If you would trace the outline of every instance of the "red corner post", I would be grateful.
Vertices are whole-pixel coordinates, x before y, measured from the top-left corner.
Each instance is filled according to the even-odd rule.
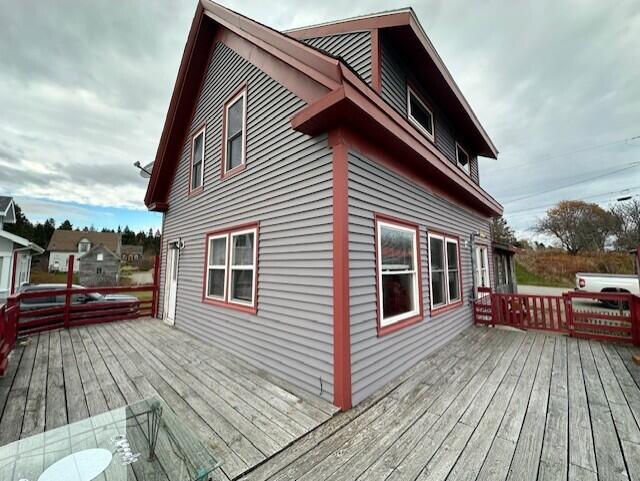
[[[154,263],[153,284],[152,298],[151,313],[151,317],[155,318],[157,314],[157,307],[159,288],[159,281],[160,259],[160,255],[156,255]]]
[[[75,259],[74,255],[70,255],[68,259],[67,271],[66,292],[65,297],[64,320],[64,327],[68,328],[70,324],[70,317],[71,295],[69,291],[73,286],[73,282],[74,264]]]
[[[336,130],[329,133],[329,142],[333,149],[332,172],[333,197],[333,340],[334,404],[342,410],[349,410],[352,405],[352,398],[350,344],[349,254],[348,221],[348,149],[343,131]]]

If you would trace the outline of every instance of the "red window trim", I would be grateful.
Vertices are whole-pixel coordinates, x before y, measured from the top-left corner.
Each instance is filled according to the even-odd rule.
[[[206,123],[202,123],[193,132],[189,137],[189,144],[190,150],[189,159],[189,169],[188,192],[189,197],[193,196],[203,191],[204,187],[204,172],[206,156],[206,145],[207,135],[206,133],[207,127]],[[193,153],[193,145],[194,139],[201,133],[203,133],[203,151],[202,170],[201,177],[202,181],[201,185],[192,190],[193,160],[194,162]]]
[[[247,159],[247,152],[246,148],[247,144],[247,122],[248,100],[248,85],[246,81],[235,88],[232,92],[226,99],[223,104],[222,111],[221,147],[221,160],[220,179],[225,180],[230,177],[234,176],[245,170]],[[230,170],[226,171],[226,136],[227,108],[234,99],[244,92],[246,101],[243,113],[243,148],[244,158],[242,164]]]
[[[429,278],[428,278],[430,293],[429,299],[430,313],[430,317],[456,309],[464,304],[464,299],[461,263],[460,250],[460,236],[453,234],[447,232],[428,228],[427,231],[427,256]],[[458,279],[458,286],[460,294],[460,300],[447,304],[433,308],[431,294],[431,274],[430,249],[429,234],[439,235],[445,238],[445,251],[446,249],[446,238],[456,240],[458,249],[457,249]],[[448,289],[448,284],[446,288]]]
[[[407,94],[406,94],[407,106],[406,119],[411,126],[424,137],[435,146],[436,144],[436,113],[433,104],[426,99],[421,92],[419,87],[415,83],[408,79],[407,78],[406,83]],[[408,98],[409,98],[409,88],[428,109],[432,113],[433,133],[433,138],[429,137],[423,130],[416,125],[414,121],[410,118]]]
[[[380,213],[374,213],[374,253],[376,269],[375,283],[376,287],[376,324],[378,337],[382,337],[419,322],[424,319],[423,293],[422,278],[420,243],[420,226],[416,223],[395,217]],[[416,255],[417,259],[416,270],[418,289],[418,294],[419,310],[418,314],[390,325],[386,326],[381,326],[381,319],[382,307],[380,303],[380,274],[378,258],[378,224],[380,221],[415,230],[416,234]]]
[[[205,244],[204,269],[202,287],[202,302],[206,304],[233,309],[239,311],[257,315],[258,298],[257,293],[258,282],[259,246],[259,222],[252,222],[222,229],[213,230],[205,233]],[[255,264],[253,294],[253,305],[250,306],[230,301],[228,297],[229,293],[228,288],[230,270],[229,266],[231,251],[231,234],[250,229],[256,229],[255,250]],[[226,259],[227,267],[225,273],[225,296],[224,300],[213,299],[208,297],[206,292],[207,286],[209,247],[209,237],[218,235],[228,235]]]

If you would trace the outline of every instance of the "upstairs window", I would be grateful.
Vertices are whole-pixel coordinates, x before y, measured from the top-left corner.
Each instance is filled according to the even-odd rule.
[[[383,218],[376,220],[376,257],[378,277],[379,329],[382,329],[403,321],[408,322],[419,319],[422,311],[421,307],[419,261],[418,247],[419,235],[417,226],[393,221]]]
[[[223,155],[223,176],[232,172],[240,170],[244,167],[246,159],[246,122],[247,92],[245,87],[240,92],[235,95],[225,104],[224,111]]]
[[[257,253],[257,227],[248,227],[218,232],[208,235],[206,250],[206,273],[204,295],[205,301],[214,304],[248,308],[251,312],[255,312],[255,305]]]
[[[430,233],[428,237],[429,241],[429,259],[431,306],[432,310],[434,310],[461,303],[461,285],[459,255],[459,243],[457,238],[441,234]]]
[[[413,123],[432,141],[434,140],[434,122],[433,113],[413,90],[408,85],[407,90],[407,111],[409,120]]]
[[[456,141],[456,157],[457,165],[462,168],[465,172],[470,173],[470,161],[469,156],[466,150],[464,150]]]
[[[203,127],[192,137],[191,156],[190,187],[190,192],[199,190],[203,187],[204,173],[205,127]]]
[[[89,251],[90,249],[91,244],[90,243],[87,239],[84,239],[80,241],[78,245],[78,252],[81,253],[85,253]]]

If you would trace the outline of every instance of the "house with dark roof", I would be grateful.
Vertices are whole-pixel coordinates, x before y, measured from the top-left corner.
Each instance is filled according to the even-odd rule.
[[[4,230],[4,226],[16,223],[15,205],[12,197],[4,196],[0,196],[0,304],[21,285],[29,282],[31,270],[31,260],[33,255],[43,254],[44,250],[41,247],[24,238]]]
[[[496,148],[410,8],[283,32],[279,32],[210,1],[201,0],[196,8],[144,200],[150,210],[163,212],[162,264],[159,315],[169,323],[236,354],[264,370],[349,409],[472,323],[471,303],[480,287],[492,284],[490,218],[501,214],[503,207],[480,186],[477,156],[497,158]]]
[[[122,261],[127,262],[136,262],[140,261],[143,257],[144,251],[144,247],[140,245],[123,244],[121,250],[121,256]]]
[[[84,254],[90,251],[92,247],[101,244],[114,253],[119,257],[121,250],[121,234],[110,232],[81,231],[65,230],[57,229],[54,232],[48,244],[47,251],[49,258],[48,265],[49,271],[62,272],[67,272],[68,268],[69,258],[73,254],[76,261],[81,258]],[[73,271],[78,273],[79,267],[79,262],[74,262]]]
[[[105,286],[115,286],[118,284],[120,265],[121,261],[120,257],[103,244],[95,244],[85,253],[78,259],[78,279],[81,285],[86,287]]]

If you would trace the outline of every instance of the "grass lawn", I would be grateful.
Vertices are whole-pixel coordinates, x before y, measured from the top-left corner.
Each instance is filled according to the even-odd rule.
[[[546,286],[547,287],[573,287],[572,283],[565,280],[542,277],[526,269],[523,265],[516,261],[516,277],[518,285]]]

